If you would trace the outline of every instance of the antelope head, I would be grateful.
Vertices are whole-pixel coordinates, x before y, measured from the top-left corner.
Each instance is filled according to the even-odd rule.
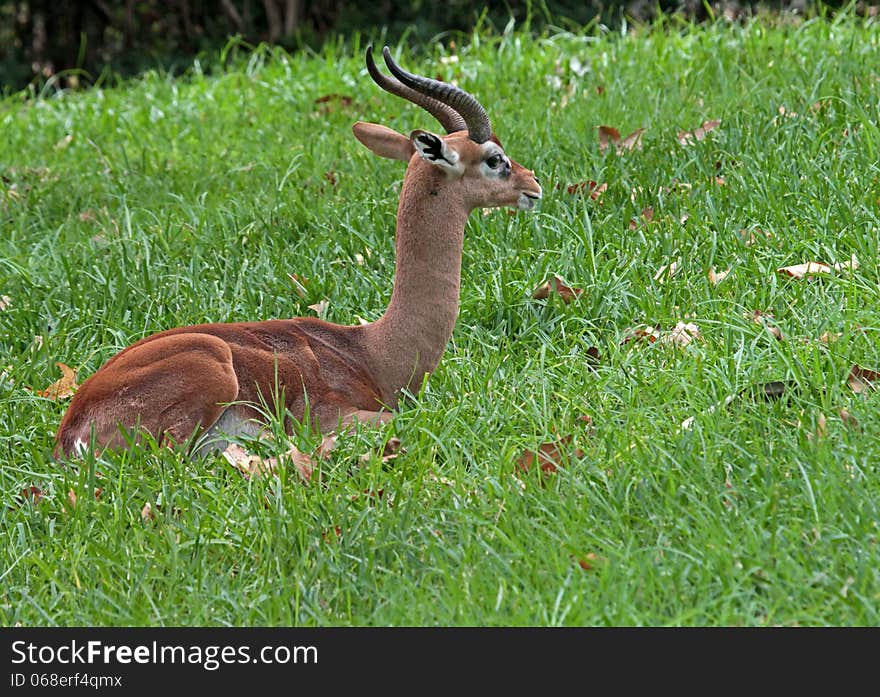
[[[434,180],[437,184],[431,195],[441,195],[472,210],[477,207],[512,207],[527,211],[534,208],[543,192],[534,173],[508,157],[492,130],[486,110],[472,95],[454,85],[410,73],[394,63],[387,46],[383,50],[384,60],[393,77],[382,74],[373,61],[371,45],[366,52],[366,63],[371,77],[382,88],[423,108],[434,116],[446,130],[446,136],[419,129],[406,136],[384,126],[360,121],[353,126],[354,135],[369,149],[380,156],[408,162],[411,173]]]

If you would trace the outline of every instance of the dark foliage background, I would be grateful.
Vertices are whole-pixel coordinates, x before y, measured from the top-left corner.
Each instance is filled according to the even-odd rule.
[[[474,2],[467,0],[377,0],[368,3],[337,0],[111,0],[0,0],[0,87],[5,91],[43,83],[51,77],[69,84],[88,84],[111,75],[124,75],[159,65],[172,69],[184,65],[201,52],[215,51],[235,34],[251,44],[266,41],[292,48],[318,44],[328,36],[383,32],[390,41],[406,35],[416,43],[444,33],[467,32],[479,23],[502,28],[513,18],[519,23],[528,22],[536,29],[552,24],[575,28],[596,20],[615,26],[624,19],[647,20],[658,12],[677,12],[697,21],[721,13],[733,18],[755,11],[756,7],[809,11],[815,7],[813,0],[790,0],[757,3],[744,0],[615,0],[489,0]]]

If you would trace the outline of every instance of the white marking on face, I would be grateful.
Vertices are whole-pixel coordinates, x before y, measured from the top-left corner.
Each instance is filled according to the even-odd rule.
[[[496,143],[490,141],[485,144],[480,168],[483,176],[490,179],[496,179],[505,178],[509,176],[511,172],[511,166],[510,161],[502,150]]]
[[[88,449],[88,443],[80,438],[78,438],[74,441],[73,448],[76,454],[80,456],[84,455]]]

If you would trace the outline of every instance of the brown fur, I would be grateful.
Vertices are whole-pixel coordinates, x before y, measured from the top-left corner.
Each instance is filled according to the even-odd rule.
[[[359,139],[381,156],[409,160],[398,209],[394,287],[388,309],[378,321],[364,326],[341,326],[310,318],[178,327],[146,337],[115,355],[79,387],[56,433],[56,455],[75,455],[77,442],[89,443],[92,435],[99,446],[125,448],[126,439],[119,430],[144,431],[166,444],[181,443],[213,426],[231,403],[242,419],[259,417],[250,404],[266,403],[271,410],[280,390],[285,407],[295,419],[302,420],[307,399],[312,420],[325,432],[350,419],[383,420],[388,416],[381,410],[395,408],[400,390],[419,387],[424,377],[436,368],[452,333],[458,311],[463,232],[468,215],[475,207],[516,206],[523,192],[541,196],[534,174],[514,162],[507,179],[488,179],[479,174],[484,147],[469,140],[465,132],[443,136],[446,145],[458,153],[461,171],[452,174],[423,159],[405,136],[372,124],[358,124],[354,130]]]

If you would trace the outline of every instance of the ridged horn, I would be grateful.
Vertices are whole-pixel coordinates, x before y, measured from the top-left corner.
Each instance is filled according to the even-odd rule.
[[[471,95],[462,89],[448,83],[410,73],[396,64],[391,57],[389,49],[386,45],[383,49],[383,57],[388,68],[391,72],[402,84],[451,108],[460,115],[467,127],[470,139],[480,144],[486,142],[490,139],[492,132],[491,125],[487,113],[480,103]]]
[[[463,117],[450,106],[434,98],[404,84],[394,77],[388,77],[379,71],[373,59],[372,52],[372,44],[366,48],[366,62],[368,71],[373,80],[385,91],[405,99],[429,112],[445,128],[447,133],[451,133],[466,130],[467,125]]]

